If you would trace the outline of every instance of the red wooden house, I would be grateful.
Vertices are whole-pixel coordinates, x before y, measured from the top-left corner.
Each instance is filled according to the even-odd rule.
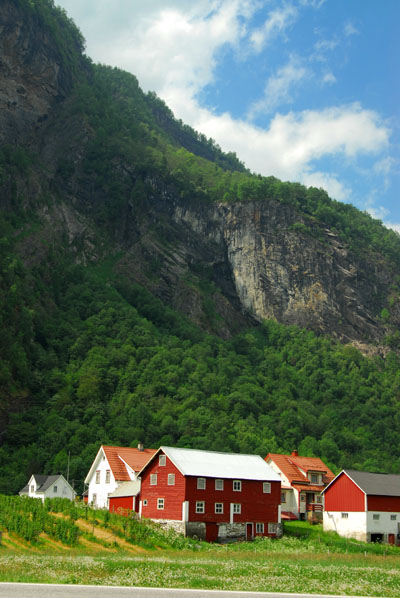
[[[238,539],[250,539],[256,536],[268,536],[275,537],[280,534],[280,478],[260,456],[223,453],[179,448],[161,447],[139,473],[141,485],[140,513],[142,517],[153,519],[172,527],[187,536],[195,536],[210,541],[221,541],[225,542]]]
[[[400,475],[373,473],[344,470],[327,486],[323,492],[325,496],[325,507],[323,519],[324,525],[324,530],[332,530],[341,535],[364,541],[383,542],[400,545]]]

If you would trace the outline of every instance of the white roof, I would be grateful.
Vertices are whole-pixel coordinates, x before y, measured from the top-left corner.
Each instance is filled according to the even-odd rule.
[[[120,486],[112,493],[108,496],[111,498],[120,497],[132,496],[136,496],[140,492],[141,484],[139,480],[127,482],[122,482]]]
[[[182,448],[175,448],[162,446],[161,449],[175,465],[183,475],[218,478],[239,479],[270,481],[280,481],[279,475],[258,455],[252,455],[225,453]]]

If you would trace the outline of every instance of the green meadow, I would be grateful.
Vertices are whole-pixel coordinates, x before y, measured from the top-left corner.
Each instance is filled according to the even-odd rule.
[[[278,540],[264,539],[227,545],[212,544],[184,538],[149,521],[141,522],[104,511],[96,511],[82,505],[74,505],[66,501],[46,501],[45,506],[36,500],[0,496],[0,528],[3,533],[0,548],[0,582],[19,582],[143,586],[250,591],[278,591],[282,592],[394,597],[400,595],[400,548],[343,539],[332,533],[324,533],[321,526],[300,522],[285,523],[283,539]]]

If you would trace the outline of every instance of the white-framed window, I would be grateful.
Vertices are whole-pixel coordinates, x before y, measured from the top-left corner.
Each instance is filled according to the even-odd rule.
[[[322,504],[323,502],[323,497],[322,495],[318,495],[317,494],[316,499],[317,504]]]
[[[95,492],[92,496],[92,502],[93,506],[96,506],[97,502],[97,495]]]
[[[373,516],[373,520],[379,520],[380,518],[380,514],[374,513]]]
[[[281,503],[286,503],[286,492],[281,492]]]
[[[150,485],[157,485],[157,474],[151,474],[150,477]]]
[[[169,473],[168,476],[168,485],[175,485],[175,474],[173,473]]]
[[[106,478],[105,480],[106,484],[110,483],[110,470],[106,470]]]
[[[95,483],[98,484],[100,483],[100,470],[96,470],[96,474]]]
[[[206,488],[206,478],[199,477],[198,479],[197,477],[197,489],[205,490]]]
[[[320,483],[319,482],[319,474],[313,473],[311,473],[310,478],[311,483],[316,484]]]
[[[271,493],[271,483],[269,482],[263,482],[263,493]]]
[[[223,514],[223,503],[215,503],[215,513],[218,514]]]
[[[241,504],[239,503],[234,503],[233,506],[233,514],[241,514]]]
[[[256,523],[256,533],[260,533],[263,534],[264,532],[264,523]]]
[[[148,506],[148,499],[144,499],[143,502],[143,506]]]
[[[164,510],[164,498],[157,498],[157,509],[160,510]]]
[[[35,488],[34,490],[34,485],[31,485],[30,490],[33,495]]]
[[[390,518],[392,521],[396,521],[397,519],[397,515],[395,514],[391,514]]]
[[[301,493],[300,496],[300,500],[301,502],[305,502],[306,500],[306,495],[303,493]]]
[[[242,481],[240,480],[233,480],[233,491],[237,491],[241,492],[242,488]]]
[[[342,512],[341,514],[341,518],[344,519],[348,519],[348,513],[346,512]]]
[[[205,513],[205,502],[203,501],[196,501],[196,513],[202,514]]]
[[[166,455],[159,455],[159,466],[166,466]]]
[[[57,486],[53,486],[53,493],[57,493]]]
[[[276,534],[277,530],[277,523],[268,522],[268,533],[271,534]]]
[[[223,490],[224,488],[224,480],[222,479],[215,479],[215,490]]]

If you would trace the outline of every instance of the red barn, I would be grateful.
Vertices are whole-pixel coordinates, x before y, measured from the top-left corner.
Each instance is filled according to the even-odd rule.
[[[323,518],[325,531],[332,530],[343,536],[350,537],[363,541],[384,542],[400,545],[400,475],[395,475],[344,470],[327,486],[323,492],[325,496],[325,508]]]
[[[257,536],[268,536],[275,537],[280,534],[280,478],[260,456],[224,453],[180,448],[161,447],[139,473],[141,481],[140,513],[142,517],[153,519],[172,527],[187,536],[195,536],[208,541],[230,541],[238,539],[251,539]]]

